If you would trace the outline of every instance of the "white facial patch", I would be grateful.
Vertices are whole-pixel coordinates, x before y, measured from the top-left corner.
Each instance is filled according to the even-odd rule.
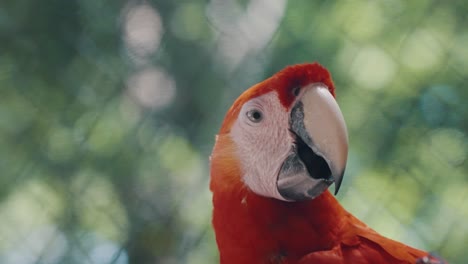
[[[246,185],[254,192],[260,195],[278,199],[285,200],[279,193],[276,186],[278,173],[293,144],[293,139],[289,133],[289,114],[287,110],[281,103],[276,92],[273,91],[253,99],[245,103],[242,108],[238,117],[231,130],[231,136],[237,147],[237,153],[242,166],[243,175],[243,179]],[[262,117],[256,118],[259,112]]]

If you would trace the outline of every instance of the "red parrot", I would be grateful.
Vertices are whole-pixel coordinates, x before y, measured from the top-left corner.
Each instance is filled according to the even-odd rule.
[[[247,264],[252,263],[302,264],[321,263],[338,264],[411,263],[445,263],[444,261],[426,252],[383,237],[345,210],[328,190],[330,184],[335,183],[335,194],[338,192],[346,166],[348,142],[345,123],[335,98],[335,88],[329,72],[318,63],[289,66],[247,90],[237,99],[228,111],[218,134],[211,157],[210,188],[213,194],[213,225],[220,254],[220,264],[237,263]]]

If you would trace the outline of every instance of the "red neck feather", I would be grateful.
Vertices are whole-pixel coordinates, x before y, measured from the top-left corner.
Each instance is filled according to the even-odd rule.
[[[301,257],[311,252],[331,249],[335,244],[340,231],[341,221],[346,213],[331,194],[327,191],[315,199],[310,201],[290,203],[259,196],[245,188],[241,190],[233,190],[227,193],[213,193],[213,201],[214,205],[213,220],[218,246],[220,251],[221,263],[275,263],[275,259],[281,260],[285,263],[294,263]]]
[[[327,191],[315,199],[302,202],[286,202],[260,196],[249,190],[243,183],[240,177],[239,163],[232,157],[233,144],[228,135],[219,135],[214,149],[212,159],[210,187],[213,193],[213,224],[221,257],[221,263],[274,263],[276,258],[281,259],[285,263],[294,263],[299,258],[309,252],[329,249],[333,247],[343,226],[346,212],[332,195]]]

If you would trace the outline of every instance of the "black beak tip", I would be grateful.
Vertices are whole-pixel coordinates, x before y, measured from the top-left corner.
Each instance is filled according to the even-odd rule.
[[[335,184],[335,190],[334,195],[336,196],[338,194],[340,186],[339,188],[339,185]]]
[[[344,170],[337,176],[339,177],[335,177],[335,190],[334,195],[337,195],[341,186],[342,181],[344,172]]]

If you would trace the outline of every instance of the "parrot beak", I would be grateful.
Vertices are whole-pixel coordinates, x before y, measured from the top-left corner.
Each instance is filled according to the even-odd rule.
[[[331,184],[335,182],[335,195],[338,193],[342,180],[347,161],[348,143],[347,131],[343,117],[338,105],[326,86],[321,83],[313,83],[303,88],[290,112],[289,128],[294,141],[290,152],[284,161],[278,175],[277,184],[278,191],[285,200],[294,201],[312,199],[324,192]]]

